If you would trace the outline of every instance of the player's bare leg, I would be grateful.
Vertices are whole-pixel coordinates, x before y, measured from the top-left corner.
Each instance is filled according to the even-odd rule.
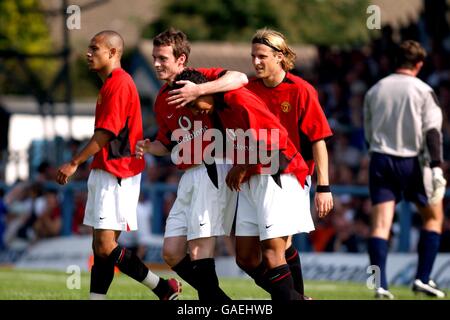
[[[423,221],[423,229],[441,234],[444,217],[443,203],[441,202],[424,207],[417,206],[418,209]]]
[[[395,209],[395,201],[388,201],[373,206],[371,216],[371,224],[372,222],[371,232],[370,236],[387,240],[389,239],[390,232],[394,215]]]
[[[190,240],[188,243],[189,250],[191,258],[192,261],[197,260],[209,258],[213,258],[214,256],[215,249],[216,237],[210,237],[208,238],[202,238]]]
[[[239,267],[245,271],[250,270],[257,268],[262,261],[261,247],[259,237],[247,236],[236,236],[236,262]]]
[[[175,237],[170,237],[164,238],[163,247],[163,257],[165,261],[171,268],[178,264],[178,263],[184,259],[187,253],[187,236],[177,236]]]

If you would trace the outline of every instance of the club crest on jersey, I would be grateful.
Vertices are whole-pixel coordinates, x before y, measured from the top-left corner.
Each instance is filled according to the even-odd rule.
[[[188,131],[192,128],[192,124],[191,120],[188,117],[184,116],[180,116],[182,117],[179,117],[178,122],[180,128],[186,131]]]
[[[289,102],[285,101],[286,102],[282,102],[281,105],[281,110],[285,113],[289,112],[291,109],[292,108]]]
[[[97,97],[97,104],[100,105],[102,104],[102,96],[100,92]]]

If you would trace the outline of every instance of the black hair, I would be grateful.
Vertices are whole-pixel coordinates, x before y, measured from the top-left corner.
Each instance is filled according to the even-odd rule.
[[[196,84],[199,84],[208,82],[208,79],[200,72],[194,69],[190,68],[186,68],[179,74],[175,77],[173,86],[174,90],[182,87],[182,85],[176,84],[177,81],[184,80],[190,81]]]
[[[205,75],[204,75],[200,72],[192,68],[185,68],[181,73],[176,76],[173,82],[172,88],[175,89],[181,88],[183,85],[178,84],[175,82],[182,80],[186,80],[196,84],[200,84],[208,82],[208,80]],[[215,108],[218,109],[223,109],[223,97],[223,93],[215,93],[217,94],[213,94],[214,99],[216,103],[215,104]],[[195,102],[191,102],[191,103],[186,106],[189,107]]]

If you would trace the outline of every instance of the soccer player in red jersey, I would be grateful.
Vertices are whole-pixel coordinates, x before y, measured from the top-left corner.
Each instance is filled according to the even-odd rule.
[[[317,164],[317,184],[314,203],[320,218],[326,216],[333,207],[333,201],[329,186],[328,171],[328,155],[325,140],[333,135],[319,102],[316,90],[307,82],[289,72],[294,66],[295,54],[288,45],[284,36],[279,32],[268,29],[262,29],[257,31],[252,40],[252,62],[255,70],[256,76],[249,79],[249,83],[246,87],[257,95],[263,100],[274,115],[276,115],[288,132],[291,139],[309,166],[309,174],[307,178],[307,186],[303,195],[307,200],[304,207],[300,209],[310,213],[309,189],[311,185],[311,176],[314,171],[314,164]],[[254,278],[261,277],[260,273],[264,271],[264,266],[255,267],[255,261],[258,261],[258,257],[254,255],[254,245],[250,243],[245,243],[246,247],[239,250],[244,255],[237,257],[238,265]],[[286,257],[292,272],[296,289],[300,294],[304,295],[303,280],[298,252],[292,244],[292,237],[289,237],[286,252]]]
[[[140,178],[145,165],[143,159],[138,159],[133,155],[136,143],[143,135],[141,112],[138,92],[130,75],[121,68],[121,58],[124,48],[123,38],[115,31],[103,31],[92,37],[87,54],[87,60],[90,70],[96,72],[103,81],[103,85],[98,96],[95,113],[95,131],[89,143],[68,163],[64,164],[58,169],[57,182],[64,185],[75,172],[79,165],[94,155],[88,182],[88,196],[83,224],[93,227],[93,240],[94,262],[91,272],[90,299],[104,299],[114,276],[115,265],[124,273],[147,286],[162,300],[177,300],[182,285],[175,279],[164,280],[149,270],[135,254],[119,245],[117,241],[122,231],[137,230],[137,220],[136,211],[140,190]]]
[[[215,163],[205,166],[202,156],[204,148],[211,142],[204,141],[202,134],[213,126],[210,117],[204,114],[195,115],[188,108],[179,108],[179,96],[184,97],[184,91],[190,92],[190,99],[198,95],[218,92],[239,88],[247,83],[247,77],[242,73],[215,68],[211,69],[198,69],[211,81],[200,85],[184,82],[177,83],[178,87],[174,88],[174,78],[185,69],[190,51],[190,46],[185,33],[170,28],[153,38],[153,53],[154,65],[158,78],[166,82],[160,90],[155,102],[154,110],[159,128],[155,141],[143,140],[137,143],[137,156],[141,157],[145,151],[157,156],[168,155],[179,148],[185,151],[190,149],[191,151],[175,159],[178,168],[185,171],[178,186],[177,197],[167,219],[164,237],[163,256],[167,264],[182,278],[198,291],[199,299],[205,301],[222,301],[230,299],[220,288],[215,268],[214,253],[216,237],[230,234],[233,220],[237,195],[225,186],[225,177],[231,165]]]
[[[304,207],[305,198],[296,195],[304,192],[303,188],[309,168],[294,145],[290,140],[287,132],[280,122],[269,110],[262,100],[245,87],[222,94],[201,96],[188,106],[197,110],[197,113],[212,113],[215,128],[220,130],[227,144],[232,144],[232,148],[226,148],[226,157],[233,160],[234,166],[229,172],[226,179],[227,185],[233,190],[240,191],[236,220],[236,234],[237,250],[243,247],[238,244],[249,239],[258,241],[256,248],[262,248],[262,258],[267,268],[263,280],[271,294],[273,300],[297,300],[303,298],[294,288],[292,276],[284,256],[288,236],[300,232],[310,232],[314,227],[310,213],[297,211],[297,207]],[[176,79],[188,80],[194,83],[202,83],[208,80],[200,73],[192,69],[183,71]],[[269,171],[262,163],[261,151],[267,152],[270,162],[275,165]],[[244,157],[234,156],[239,152],[245,153]],[[257,155],[255,161],[250,160],[253,155]]]

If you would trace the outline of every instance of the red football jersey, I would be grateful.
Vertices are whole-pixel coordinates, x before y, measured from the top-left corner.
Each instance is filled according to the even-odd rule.
[[[106,79],[98,95],[95,113],[95,130],[102,129],[111,132],[114,136],[94,157],[91,168],[104,170],[119,178],[125,178],[133,176],[143,171],[145,167],[145,163],[143,159],[137,159],[134,155],[137,141],[143,139],[142,117],[139,97],[138,92],[131,76],[121,68],[116,68]]]
[[[228,130],[234,130],[241,129],[245,131],[249,129],[253,129],[254,133],[252,138],[257,141],[257,148],[263,148],[270,151],[282,150],[285,159],[289,163],[281,163],[282,167],[281,173],[293,173],[297,178],[303,187],[308,173],[308,167],[292,141],[289,139],[287,130],[282,125],[279,121],[270,111],[261,99],[246,88],[241,88],[225,93],[224,95],[216,94],[216,102],[215,111],[220,119],[221,124],[227,138],[228,139],[230,135]],[[263,166],[259,165],[249,174],[255,174],[262,173]],[[256,150],[249,150],[249,148],[236,146],[235,149],[244,149],[249,152],[259,152]],[[270,129],[275,129],[278,133],[275,137],[270,134]],[[262,134],[261,130],[266,130],[267,134]],[[223,96],[223,99],[217,98]]]
[[[166,99],[171,88],[168,84],[164,84],[160,90],[156,99],[154,107],[155,116],[159,127],[156,139],[162,143],[169,150],[178,145],[184,151],[191,150],[191,154],[182,154],[183,158],[188,160],[176,163],[178,168],[182,170],[188,169],[194,165],[201,164],[203,159],[203,149],[212,142],[203,140],[203,135],[205,131],[212,128],[212,121],[209,115],[195,115],[187,108],[177,108],[173,105],[169,105]],[[201,68],[195,69],[203,74],[211,81],[220,77],[226,70],[219,68],[212,68],[208,69]],[[175,141],[171,137],[176,134]],[[182,144],[189,144],[188,146],[184,145]]]
[[[290,73],[286,73],[284,80],[277,86],[273,88],[266,87],[261,79],[255,77],[250,79],[246,87],[260,97],[266,104],[273,114],[277,116],[288,131],[290,138],[301,153],[303,157],[308,164],[311,175],[314,170],[314,162],[312,152],[312,143],[319,140],[331,137],[332,133],[325,115],[319,102],[317,92],[309,83],[298,77]]]

